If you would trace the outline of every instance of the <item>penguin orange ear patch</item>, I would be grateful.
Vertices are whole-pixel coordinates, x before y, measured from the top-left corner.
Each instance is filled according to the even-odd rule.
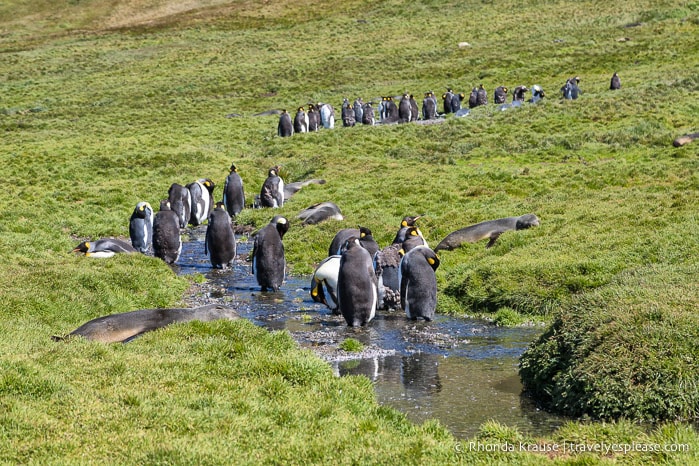
[[[430,265],[434,265],[435,264],[435,260],[434,259],[430,257],[430,258],[427,259],[427,260]]]

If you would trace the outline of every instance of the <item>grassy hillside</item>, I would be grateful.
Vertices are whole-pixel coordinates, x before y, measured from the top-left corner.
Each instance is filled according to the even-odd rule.
[[[281,374],[276,387],[267,387],[265,363],[231,367],[213,357],[205,361],[197,348],[212,344],[224,346],[227,333],[254,331],[238,324],[177,329],[122,347],[77,343],[57,346],[47,338],[100,315],[178,303],[189,285],[159,260],[143,256],[89,262],[68,253],[80,237],[128,236],[128,217],[138,200],[157,205],[170,185],[208,176],[221,188],[232,160],[239,166],[250,204],[271,165],[280,164],[287,181],[324,177],[328,184],[303,189],[279,212],[294,220],[285,241],[292,273],[308,273],[324,256],[337,229],[366,224],[382,246],[390,242],[403,215],[425,214],[419,225],[433,246],[451,231],[479,221],[534,212],[542,219],[540,228],[504,234],[490,250],[482,242],[441,253],[439,311],[467,315],[510,309],[553,322],[525,357],[522,375],[528,388],[552,408],[577,415],[609,419],[691,420],[699,417],[696,356],[697,309],[696,260],[699,250],[699,142],[674,149],[672,139],[699,128],[699,3],[676,1],[631,1],[620,7],[609,2],[447,2],[323,2],[9,1],[0,4],[0,179],[8,194],[0,199],[0,328],[6,337],[0,345],[5,442],[0,458],[20,463],[96,451],[95,459],[108,461],[107,437],[120,438],[125,446],[115,462],[164,459],[218,462],[187,451],[224,448],[169,410],[200,405],[229,417],[231,400],[213,396],[223,371],[252,381],[240,398],[263,392],[260,408],[240,408],[241,432],[263,411],[265,448],[236,439],[226,454],[271,462],[280,446],[279,425],[298,445],[287,456],[321,462],[362,461],[376,452],[330,455],[344,441],[356,447],[380,430],[384,459],[436,463],[455,459],[452,438],[437,424],[415,427],[393,412],[376,407],[365,381],[335,381],[313,362],[301,385]],[[277,116],[252,116],[270,109],[294,109],[311,101],[327,101],[339,109],[343,97],[368,100],[409,91],[419,98],[428,90],[465,92],[482,83],[491,95],[495,86],[541,85],[548,94],[542,103],[502,112],[490,105],[436,125],[357,126],[277,138]],[[310,421],[278,420],[279,412],[295,412],[295,400],[317,394],[325,399],[342,388],[367,401],[331,427],[315,423],[313,427],[338,433],[306,444]],[[157,406],[152,424],[174,426],[183,444],[164,454],[151,426],[122,424],[148,405]],[[328,199],[340,205],[347,220],[302,228],[294,216],[306,206]],[[81,438],[74,422],[100,430],[90,446],[69,439],[57,451],[38,447],[67,431]],[[183,381],[160,386],[156,368],[180,344],[172,377]],[[577,101],[560,100],[558,90],[568,77],[578,75],[583,93]],[[245,210],[236,221],[259,228],[270,220],[269,210]],[[280,364],[308,359],[285,342]],[[209,435],[227,439],[226,426],[240,421],[228,417]],[[609,79],[617,70],[623,89],[609,92]],[[538,461],[540,457],[504,456],[514,462]],[[121,414],[102,424],[99,417],[115,410]],[[658,457],[641,455],[624,458],[650,462]],[[123,383],[123,393],[111,395],[111,386]],[[197,382],[183,375],[192,370],[201,375]],[[359,425],[366,436],[350,438]],[[128,394],[145,385],[145,395]],[[87,413],[80,406],[103,405]],[[678,430],[657,432],[671,438]],[[259,337],[241,337],[247,345]]]

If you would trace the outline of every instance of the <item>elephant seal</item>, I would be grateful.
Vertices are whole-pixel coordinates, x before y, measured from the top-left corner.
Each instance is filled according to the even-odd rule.
[[[147,332],[158,329],[177,322],[187,322],[195,320],[204,322],[222,319],[234,320],[239,318],[239,314],[232,309],[218,304],[214,304],[195,308],[167,308],[145,309],[99,317],[85,323],[66,336],[52,336],[53,341],[62,341],[73,335],[81,336],[89,340],[99,341],[105,343],[112,343],[119,342],[126,343]]]
[[[472,225],[453,232],[446,236],[437,246],[434,250],[436,252],[440,250],[452,250],[458,247],[465,242],[474,243],[483,239],[490,239],[485,248],[491,248],[500,235],[505,232],[511,230],[518,230],[525,229],[539,225],[539,218],[534,214],[527,214],[517,217],[510,217],[487,221]]]
[[[684,135],[677,138],[673,141],[673,146],[676,147],[680,147],[684,145],[692,142],[696,139],[699,139],[699,132],[695,133],[693,133]]]

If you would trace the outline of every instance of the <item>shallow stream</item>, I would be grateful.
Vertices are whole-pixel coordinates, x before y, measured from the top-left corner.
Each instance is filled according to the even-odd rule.
[[[459,438],[469,438],[476,434],[480,425],[489,420],[494,420],[534,436],[547,434],[563,423],[564,419],[539,410],[528,398],[521,396],[522,387],[517,372],[518,358],[532,340],[542,332],[542,328],[526,327],[508,328],[498,327],[481,320],[440,316],[430,323],[408,321],[402,312],[381,312],[364,328],[348,328],[341,316],[333,316],[326,307],[313,302],[310,296],[310,276],[288,276],[279,292],[261,292],[251,271],[250,263],[245,261],[252,244],[243,240],[238,243],[238,256],[234,268],[224,271],[212,269],[204,251],[205,226],[188,231],[189,241],[184,242],[181,256],[174,268],[177,274],[201,273],[207,277],[207,302],[226,302],[236,309],[242,317],[271,330],[287,330],[304,347],[312,349],[328,362],[339,376],[350,374],[367,376],[373,382],[379,403],[391,406],[403,412],[415,422],[436,418]],[[338,349],[336,345],[351,337],[363,343],[367,349],[359,354],[347,353]]]

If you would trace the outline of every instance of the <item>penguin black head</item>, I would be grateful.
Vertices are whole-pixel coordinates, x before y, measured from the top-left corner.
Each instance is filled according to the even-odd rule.
[[[171,207],[171,205],[168,199],[163,199],[165,200],[161,200],[160,205],[160,211],[167,211],[172,210]]]
[[[201,179],[199,180],[202,184],[209,192],[212,195],[215,187],[215,183],[212,180],[207,178],[208,179]]]
[[[401,223],[401,227],[407,227],[414,226],[416,221],[420,218],[422,217],[420,216],[406,216],[402,219]]]
[[[219,201],[220,202],[216,202],[214,209],[219,209],[225,211],[226,209],[225,205],[224,203]]]
[[[234,163],[232,163],[229,170],[230,170],[231,173],[238,172],[238,170]]]
[[[88,241],[84,241],[80,243],[70,252],[74,252],[87,253],[89,250],[90,244]]]
[[[279,215],[274,217],[270,222],[275,225],[277,231],[282,239],[288,230],[289,228],[289,224],[288,220],[284,217]]]
[[[359,228],[360,232],[360,238],[363,238],[367,236],[372,236],[372,233],[370,229],[366,227],[361,227]]]
[[[480,84],[479,87],[479,89],[484,89],[484,85],[482,84]]]

